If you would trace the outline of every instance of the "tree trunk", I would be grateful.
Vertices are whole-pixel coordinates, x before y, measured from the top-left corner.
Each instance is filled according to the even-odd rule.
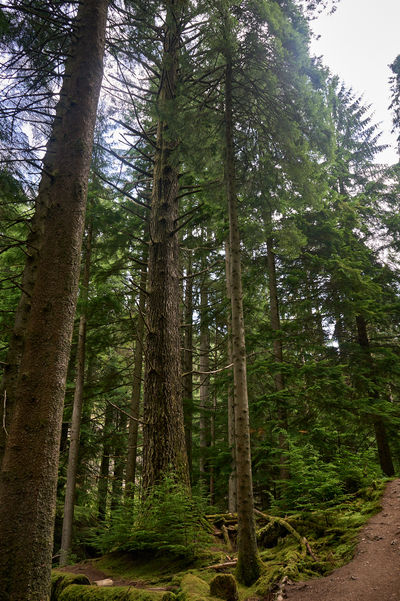
[[[384,421],[382,417],[371,412],[371,417],[374,428],[375,435],[380,465],[383,472],[386,476],[391,477],[395,473]],[[373,401],[379,401],[379,395],[374,377],[374,371],[373,360],[371,355],[366,320],[359,314],[356,319],[358,342],[363,352],[364,364],[372,384],[372,389],[365,392],[371,397]]]
[[[140,403],[143,363],[144,326],[145,326],[144,318],[146,305],[147,266],[142,269],[140,281],[140,286],[138,308],[135,349],[134,358],[134,367],[130,413],[135,419],[129,419],[128,449],[125,480],[126,484],[126,492],[132,499],[134,496],[136,475],[137,453],[137,448],[139,425],[138,419],[140,414]],[[143,262],[148,261],[147,244],[143,251],[142,258]]]
[[[210,370],[209,354],[210,352],[210,343],[208,317],[208,292],[206,279],[204,278],[201,284],[200,291],[200,346],[199,369],[200,373],[199,377],[200,383],[199,389],[200,401],[200,418],[199,422],[200,446],[200,454],[199,465],[200,477],[205,485],[206,481],[206,463],[207,449],[210,441],[209,426],[210,422],[209,415],[210,411],[209,402],[209,386],[210,378],[207,374]]]
[[[272,238],[268,236],[267,243],[267,256],[268,276],[270,303],[270,320],[271,328],[274,334],[273,347],[273,354],[275,363],[279,365],[283,365],[283,354],[282,341],[280,333],[280,321],[276,274],[275,257]],[[279,430],[278,443],[280,451],[279,464],[280,465],[279,476],[280,480],[284,482],[290,478],[288,460],[289,447],[287,434],[288,428],[288,422],[286,402],[283,393],[285,386],[283,372],[279,370],[274,374],[274,387],[279,396],[277,407],[277,414]]]
[[[150,225],[147,319],[148,330],[145,360],[144,412],[146,419],[144,426],[143,471],[143,487],[145,491],[164,478],[166,472],[173,472],[178,480],[189,486],[189,475],[186,451],[182,402],[181,360],[180,353],[180,282],[178,237],[179,181],[177,151],[178,143],[171,119],[166,117],[177,112],[176,97],[178,80],[179,50],[183,14],[187,2],[181,0],[176,2],[166,2],[163,62],[158,97],[159,118],[157,131]]]
[[[115,426],[113,450],[114,463],[111,496],[111,518],[114,511],[120,507],[123,491],[124,470],[126,462],[126,450],[125,443],[126,439],[127,417],[125,413],[115,410],[115,415],[114,422]]]
[[[10,601],[44,601],[49,595],[58,461],[64,392],[78,288],[81,246],[84,225],[87,185],[93,141],[93,133],[101,81],[107,8],[107,0],[85,0],[79,5],[76,38],[65,73],[70,82],[62,91],[60,102],[65,109],[53,129],[50,145],[54,154],[50,173],[44,170],[39,194],[48,198],[46,216],[37,259],[35,281],[30,298],[30,310],[25,329],[24,347],[15,392],[15,406],[3,460],[0,484],[0,599]]]
[[[187,277],[185,285],[184,314],[184,339],[183,362],[183,371],[185,375],[183,377],[183,403],[186,449],[188,460],[188,465],[190,477],[192,482],[192,431],[193,409],[193,313],[193,277]],[[189,254],[187,265],[187,276],[191,276],[192,266],[191,252]]]
[[[229,219],[230,242],[229,246],[230,254],[229,260],[230,266],[230,289],[232,316],[232,351],[236,405],[235,418],[236,440],[237,499],[238,517],[238,556],[237,575],[240,581],[249,586],[257,580],[260,574],[260,562],[258,554],[255,528],[252,477],[247,381],[247,374],[242,285],[241,274],[240,243],[235,182],[235,166],[233,136],[232,99],[232,62],[228,51],[226,57],[225,84],[225,145],[226,159],[225,172]]]
[[[231,452],[231,470],[229,475],[228,490],[228,507],[230,513],[237,513],[237,488],[236,465],[236,450],[235,445],[236,441],[235,418],[236,407],[234,389],[231,384],[228,384],[228,442]],[[226,280],[227,298],[231,304],[230,262],[229,239],[225,244],[225,266]],[[230,365],[233,362],[232,355],[232,334],[230,308],[229,306],[227,321],[228,340],[227,338],[228,350],[228,361]]]
[[[82,312],[80,317],[78,339],[76,374],[76,380],[74,394],[70,439],[65,496],[60,557],[60,566],[64,566],[67,564],[72,542],[72,532],[74,512],[76,479],[79,452],[80,432],[83,401],[83,396],[85,365],[86,337],[87,310],[90,270],[92,235],[92,224],[89,224],[86,243],[86,252],[83,279],[81,288],[82,300]]]
[[[98,487],[98,519],[101,521],[105,521],[107,513],[107,503],[109,483],[110,459],[112,448],[112,439],[111,432],[113,421],[113,416],[114,410],[112,406],[107,403],[105,409],[105,416],[103,434],[103,446]]]

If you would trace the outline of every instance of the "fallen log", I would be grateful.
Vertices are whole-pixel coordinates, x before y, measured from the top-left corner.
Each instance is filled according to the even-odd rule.
[[[274,516],[267,515],[260,511],[254,508],[254,513],[259,516],[262,517],[268,521],[271,526],[275,523],[279,524],[287,530],[298,541],[301,548],[301,554],[304,558],[308,552],[314,561],[319,561],[313,552],[308,540],[300,535],[285,519]]]

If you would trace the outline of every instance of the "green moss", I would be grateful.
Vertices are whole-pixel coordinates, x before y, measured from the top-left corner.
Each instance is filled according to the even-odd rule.
[[[236,580],[232,574],[218,574],[210,581],[210,594],[219,598],[223,599],[227,601],[238,601],[238,592]]]
[[[109,587],[87,586],[82,586],[73,584],[63,590],[57,601],[161,601],[162,596],[162,592],[145,591],[129,587]]]
[[[196,562],[167,554],[159,555],[152,553],[145,552],[131,553],[123,553],[119,552],[106,555],[93,562],[94,566],[106,574],[118,578],[129,580],[140,580],[149,584],[159,584],[170,581],[174,574],[182,573],[191,567],[196,565]]]
[[[196,601],[209,597],[209,587],[206,581],[194,574],[188,573],[183,576],[180,587],[182,592],[184,596],[187,601],[191,600]]]
[[[53,570],[51,576],[51,601],[58,601],[60,595],[63,590],[67,587],[73,584],[86,585],[90,585],[90,581],[86,576],[82,575],[77,575],[69,573]]]
[[[380,510],[380,500],[385,487],[385,482],[383,481],[375,485],[361,490],[336,507],[312,512],[298,513],[284,517],[302,537],[306,537],[312,549],[315,559],[308,553],[304,555],[299,544],[292,536],[277,537],[275,546],[260,551],[260,556],[264,563],[262,574],[255,587],[257,595],[266,596],[270,593],[274,585],[285,576],[294,581],[305,580],[328,574],[352,559],[357,542],[359,530],[369,518]]]

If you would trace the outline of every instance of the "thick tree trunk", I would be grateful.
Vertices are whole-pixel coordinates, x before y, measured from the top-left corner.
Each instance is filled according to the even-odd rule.
[[[273,241],[270,236],[267,240],[267,259],[270,306],[270,320],[271,328],[274,334],[273,347],[273,354],[275,363],[279,365],[283,365],[283,351],[282,340],[280,334],[280,321],[276,274],[275,257],[273,249]],[[279,477],[281,481],[286,481],[290,477],[288,461],[289,446],[287,434],[288,428],[288,421],[286,401],[282,393],[285,388],[284,377],[282,371],[276,370],[274,377],[274,387],[279,396],[277,407],[277,414],[279,430],[278,441],[280,452],[279,463],[280,467],[279,472]]]
[[[148,330],[145,360],[144,412],[146,420],[144,426],[143,473],[143,487],[145,491],[164,478],[165,474],[172,471],[178,480],[189,486],[189,476],[185,440],[182,400],[181,364],[180,349],[180,282],[178,236],[177,230],[179,201],[178,197],[179,181],[177,150],[178,144],[171,120],[166,115],[174,115],[178,80],[179,48],[183,14],[187,1],[166,2],[166,8],[163,61],[158,98],[159,119],[157,132],[150,226],[147,319]]]
[[[200,440],[200,454],[199,465],[200,477],[205,485],[206,481],[206,464],[207,448],[210,442],[210,433],[209,435],[210,424],[209,413],[210,415],[209,398],[209,386],[210,378],[207,374],[210,370],[209,354],[210,352],[210,342],[208,318],[208,292],[206,279],[203,279],[200,289],[200,337],[199,378],[200,382],[199,389],[200,402],[199,406],[200,410],[199,430]]]
[[[72,542],[72,532],[74,512],[76,479],[79,451],[79,447],[84,383],[86,339],[87,310],[90,270],[92,235],[92,225],[89,224],[86,243],[86,252],[83,277],[81,289],[82,299],[82,312],[80,317],[78,339],[76,374],[70,437],[67,472],[62,533],[60,556],[60,566],[64,566],[67,564]]]
[[[374,414],[372,410],[370,414],[374,429],[379,459],[381,468],[384,474],[389,477],[393,476],[395,472],[392,460],[391,452],[388,441],[385,424],[383,418],[379,415]],[[373,389],[365,391],[373,400],[378,401],[379,397],[376,384],[374,381],[374,371],[373,360],[371,355],[366,320],[359,314],[356,319],[358,342],[363,352],[364,358],[364,364],[372,384]]]
[[[193,410],[193,314],[193,277],[187,277],[185,285],[184,314],[184,340],[183,359],[182,366],[184,375],[183,378],[183,398],[184,420],[186,449],[188,460],[189,473],[192,482],[192,432]],[[190,252],[187,264],[187,276],[191,276],[192,266],[192,260]]]
[[[230,240],[230,278],[232,318],[232,350],[236,407],[235,416],[238,526],[238,554],[237,575],[240,581],[249,586],[257,580],[260,574],[260,560],[258,555],[254,514],[250,437],[247,385],[247,373],[244,323],[240,249],[240,240],[235,183],[235,165],[233,139],[232,97],[232,63],[228,53],[225,75],[225,117],[226,189],[228,204]]]
[[[43,171],[43,184],[39,193],[47,197],[47,211],[37,259],[35,281],[30,298],[30,310],[25,329],[24,346],[15,393],[15,405],[2,465],[0,485],[0,599],[6,601],[44,601],[49,596],[58,460],[65,384],[77,295],[82,237],[84,225],[87,185],[93,140],[93,133],[102,75],[102,63],[108,1],[104,0],[85,0],[79,5],[76,37],[67,71],[69,82],[67,95],[63,90],[61,101],[65,109],[62,113],[62,122],[56,121],[50,144],[53,154],[51,173]]]
[[[236,441],[235,418],[235,402],[234,387],[228,383],[228,442],[231,452],[231,470],[229,475],[228,490],[228,507],[230,513],[237,513],[237,489],[236,466],[236,450],[235,445]],[[225,244],[225,266],[226,280],[227,298],[231,304],[230,263],[229,239]],[[232,355],[232,339],[230,307],[229,308],[227,322],[228,340],[227,338],[228,352],[228,361],[230,365],[233,362]]]
[[[126,486],[126,494],[133,498],[135,490],[136,471],[137,459],[137,448],[139,427],[140,403],[142,378],[143,364],[143,354],[144,332],[145,323],[144,318],[146,307],[147,267],[143,267],[141,274],[138,307],[136,334],[136,340],[134,356],[134,367],[130,413],[134,419],[129,419],[128,449],[127,453],[126,474],[125,478]],[[143,252],[142,258],[143,262],[147,262],[147,245]]]

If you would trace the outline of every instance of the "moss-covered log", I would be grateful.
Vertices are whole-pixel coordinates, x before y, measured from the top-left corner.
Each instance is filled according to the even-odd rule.
[[[84,586],[73,584],[63,590],[60,595],[53,601],[161,601],[163,593],[159,592],[150,592],[130,587],[110,587]]]
[[[59,597],[64,589],[73,584],[84,585],[90,585],[90,581],[85,575],[81,574],[75,574],[67,573],[59,571],[53,571],[51,575],[51,594],[50,601],[58,601]]]

